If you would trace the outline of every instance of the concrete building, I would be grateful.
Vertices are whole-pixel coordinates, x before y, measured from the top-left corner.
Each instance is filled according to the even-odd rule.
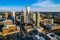
[[[24,23],[26,23],[26,18],[27,20],[26,15],[26,11],[23,12],[24,16]]]
[[[8,18],[8,11],[7,13],[6,11],[4,16],[7,21]]]
[[[20,16],[20,23],[23,24],[24,22],[24,15],[22,13]]]
[[[15,11],[12,11],[11,15],[12,15],[14,25],[16,21],[15,16],[16,18],[15,14]]]
[[[44,25],[49,24],[53,24],[53,19],[44,19]]]
[[[38,11],[37,16],[37,26],[40,26],[40,13]]]
[[[15,17],[15,11],[12,11],[12,16]]]
[[[37,14],[33,13],[33,19],[36,23],[36,15]]]

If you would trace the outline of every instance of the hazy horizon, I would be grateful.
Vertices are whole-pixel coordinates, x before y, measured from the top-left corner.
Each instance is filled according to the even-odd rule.
[[[37,11],[44,12],[60,12],[60,0],[0,0],[0,10],[1,12],[6,11],[21,11],[21,10],[26,8],[27,5],[30,6],[31,11],[34,11],[39,12]]]

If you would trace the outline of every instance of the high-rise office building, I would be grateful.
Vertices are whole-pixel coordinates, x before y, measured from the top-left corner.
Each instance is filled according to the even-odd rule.
[[[27,14],[31,13],[30,12],[30,7],[28,6],[27,5],[26,10]]]
[[[33,13],[33,19],[36,23],[36,15],[37,14]]]
[[[13,19],[12,18],[14,25],[16,21],[15,16],[16,18],[15,14],[15,10],[14,12],[13,10],[11,14]]]
[[[26,23],[26,11],[23,12],[24,16],[24,23]]]
[[[5,17],[7,21],[8,18],[8,12],[5,12]]]
[[[30,16],[29,18],[30,11],[30,7],[28,5],[26,8],[26,23],[29,23],[30,21]]]
[[[15,17],[15,11],[12,11],[12,17]]]
[[[23,24],[24,22],[25,16],[24,18],[25,14],[23,8],[20,15],[20,23]]]
[[[38,11],[37,16],[37,25],[39,28],[40,24],[40,13]]]
[[[33,18],[33,14],[35,13],[31,12],[29,14],[30,19],[31,18]]]

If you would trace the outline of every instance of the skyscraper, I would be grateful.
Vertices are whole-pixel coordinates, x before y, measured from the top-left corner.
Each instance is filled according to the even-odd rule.
[[[30,7],[28,6],[27,5],[26,10],[27,14],[31,13],[30,12]]]
[[[14,25],[16,21],[15,16],[15,11],[12,11],[11,16],[12,14],[13,21]]]
[[[24,23],[26,23],[26,13],[25,9],[23,13],[24,15]]]
[[[21,12],[22,12],[20,15],[20,23],[23,24],[24,22],[24,13],[23,8]]]
[[[36,23],[36,15],[37,14],[33,13],[33,19]]]
[[[30,7],[28,5],[26,8],[26,23],[29,23],[30,21],[29,12],[30,14]]]
[[[8,18],[8,12],[5,12],[5,17],[7,21]]]
[[[38,11],[37,16],[37,26],[40,26],[40,13]]]

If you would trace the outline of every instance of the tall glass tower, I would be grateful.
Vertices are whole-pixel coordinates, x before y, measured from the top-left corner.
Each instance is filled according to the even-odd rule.
[[[30,7],[28,5],[26,8],[26,17],[27,15],[26,19],[26,23],[29,23],[30,21],[29,12],[30,14]]]
[[[16,21],[15,16],[15,11],[12,11],[13,23],[15,24]]]

